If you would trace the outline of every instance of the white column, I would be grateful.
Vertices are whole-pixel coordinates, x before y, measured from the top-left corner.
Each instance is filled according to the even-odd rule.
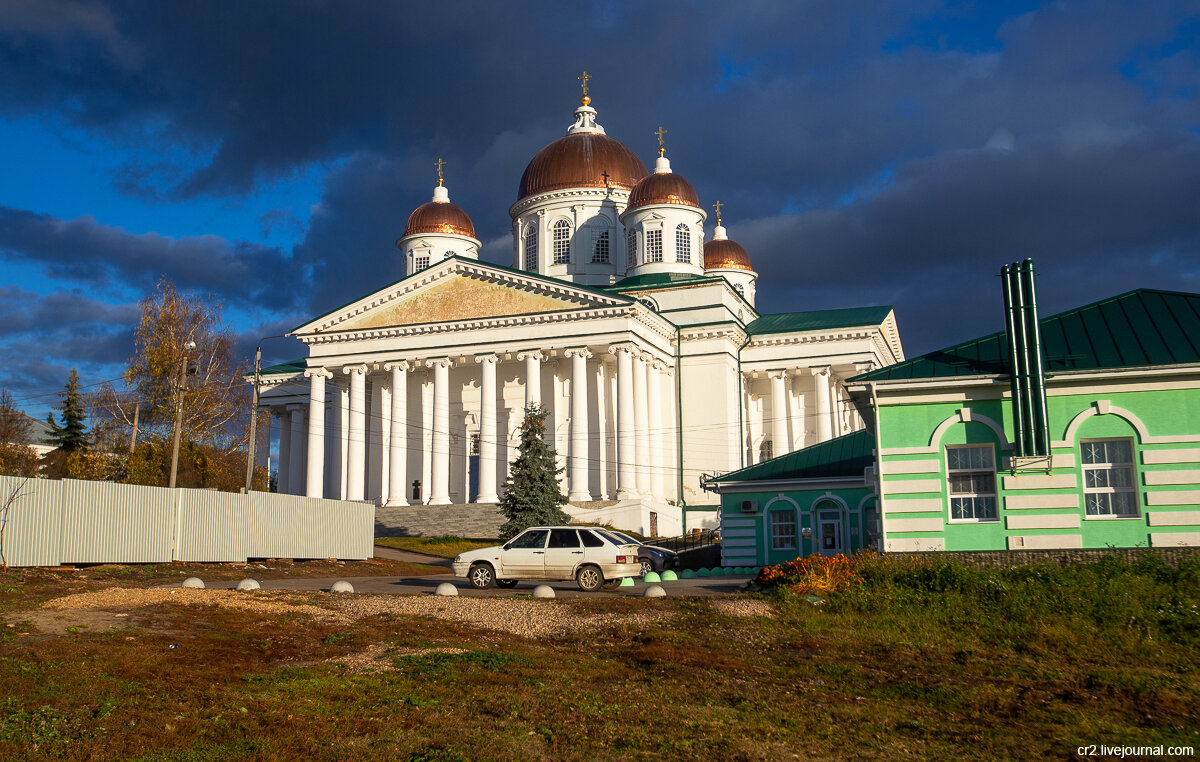
[[[666,366],[657,360],[648,364],[648,414],[649,459],[650,493],[656,499],[665,501],[664,480],[664,451],[666,440],[662,424],[663,416],[661,386],[663,377],[659,371]]]
[[[571,359],[571,395],[569,484],[568,501],[588,501],[592,499],[588,484],[589,470],[588,447],[588,420],[589,406],[587,361],[593,354],[586,348],[575,348],[566,350],[565,355]]]
[[[347,481],[346,500],[363,501],[365,496],[366,396],[366,365],[345,366],[342,371],[350,377],[350,390],[347,464]]]
[[[386,364],[383,369],[391,372],[391,396],[389,489],[386,501],[387,506],[407,505],[406,491],[407,471],[407,373],[410,367],[408,362],[400,361]]]
[[[617,443],[616,458],[618,466],[618,499],[623,500],[639,497],[636,481],[636,466],[634,410],[634,378],[633,359],[634,349],[629,345],[611,346],[609,351],[617,357]]]
[[[496,354],[480,355],[475,358],[481,366],[480,438],[478,488],[478,495],[475,502],[482,503],[498,503],[496,472],[497,432],[497,412],[496,408],[497,386],[497,368],[499,360]]]
[[[288,494],[288,476],[291,466],[291,419],[286,409],[278,415],[280,422],[279,446],[279,453],[277,469],[277,483],[276,488],[278,494]]]
[[[640,352],[635,359],[633,376],[634,392],[635,457],[637,486],[639,493],[644,496],[650,496],[650,474],[647,466],[649,462],[649,420],[647,390],[648,355]]]
[[[325,443],[324,454],[325,462],[323,486],[324,494],[331,499],[340,499],[339,479],[341,471],[341,455],[340,442],[342,437],[341,430],[345,424],[340,415],[340,391],[336,383],[326,382],[326,388],[329,394],[329,404],[326,409],[327,427],[325,433]]]
[[[433,387],[432,458],[429,491],[429,504],[434,505],[450,504],[449,487],[449,369],[451,362],[448,358],[426,360],[426,366],[433,369],[434,383]]]
[[[338,434],[339,440],[337,444],[339,452],[338,471],[337,475],[338,485],[337,496],[343,500],[347,499],[347,485],[349,438],[350,401],[350,390],[348,386],[339,385],[337,389],[338,419],[339,417]]]
[[[304,449],[305,444],[304,411],[302,405],[297,404],[287,406],[291,420],[290,425],[290,464],[288,476],[289,494],[301,495],[305,485],[304,468]]]
[[[832,438],[832,420],[830,387],[831,369],[827,366],[811,368],[815,383],[815,398],[816,408],[815,412],[817,428],[816,433],[817,442],[823,442]]]
[[[541,362],[544,358],[541,351],[518,352],[517,359],[525,362],[525,407],[532,405],[541,406]]]
[[[331,378],[332,374],[326,368],[309,368],[303,374],[310,379],[308,426],[306,496],[314,498],[324,498],[325,408],[325,383],[327,378]]]
[[[787,379],[788,375],[786,371],[770,371],[769,376],[771,383],[771,424],[772,454],[774,458],[789,453],[791,449],[791,444],[788,433]]]

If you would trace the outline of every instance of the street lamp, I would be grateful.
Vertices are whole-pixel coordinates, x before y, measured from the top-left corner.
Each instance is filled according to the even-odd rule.
[[[261,354],[262,344],[266,339],[287,338],[290,334],[263,336],[257,346],[254,365],[254,378],[252,394],[252,405],[248,447],[245,492],[249,493],[252,488],[254,470],[257,430],[257,420],[259,404],[259,391],[261,367]]]
[[[177,388],[176,403],[176,414],[173,437],[172,460],[169,484],[169,488],[174,489],[176,485],[183,410],[183,396],[186,386],[187,364],[187,353],[193,351],[196,347],[195,342],[190,340],[184,344],[184,348],[179,384]]]

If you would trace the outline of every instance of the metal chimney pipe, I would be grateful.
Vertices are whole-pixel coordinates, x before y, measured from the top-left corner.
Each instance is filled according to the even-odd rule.
[[[1013,274],[1009,265],[1003,265],[1001,270],[1006,322],[1006,330],[1009,347],[1011,394],[1012,400],[1011,411],[1014,431],[1015,455],[1024,456],[1025,438],[1022,413],[1024,406],[1019,367],[1019,347],[1013,289]]]
[[[1033,454],[1041,456],[1050,456],[1050,450],[1047,405],[1044,374],[1044,363],[1040,330],[1040,324],[1036,300],[1034,263],[1032,259],[1028,258],[1022,262],[1023,299],[1028,305],[1030,317],[1029,325],[1028,355],[1031,362],[1031,382],[1033,394],[1028,403],[1034,420],[1033,440],[1035,447]]]

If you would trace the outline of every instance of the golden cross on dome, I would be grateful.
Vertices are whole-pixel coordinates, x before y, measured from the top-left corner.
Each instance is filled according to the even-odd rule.
[[[588,80],[594,77],[585,70],[577,79],[581,81],[582,85],[582,93],[581,104],[587,106],[590,102],[590,98],[588,95]]]
[[[716,211],[716,221],[717,225],[722,225],[721,211],[721,207],[725,205],[717,199],[715,204],[713,205]]]
[[[437,170],[438,180],[438,185],[442,186],[444,181],[443,174],[443,168],[445,163],[440,156],[435,163],[435,166]]]
[[[659,145],[659,156],[663,156],[665,152],[665,148],[663,136],[669,132],[660,125],[657,131],[653,133],[657,136]]]

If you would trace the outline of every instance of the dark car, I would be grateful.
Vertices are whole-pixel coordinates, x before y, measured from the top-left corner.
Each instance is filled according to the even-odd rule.
[[[660,573],[668,569],[678,571],[681,567],[681,561],[678,554],[671,550],[653,545],[649,545],[621,532],[610,530],[605,530],[622,541],[638,545],[638,553],[642,577],[651,571]]]

